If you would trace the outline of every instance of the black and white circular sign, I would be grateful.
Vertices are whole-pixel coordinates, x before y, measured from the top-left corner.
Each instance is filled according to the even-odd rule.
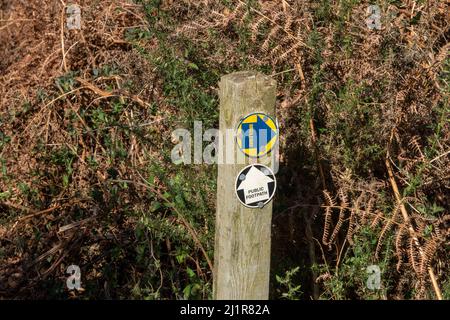
[[[236,194],[240,202],[245,206],[251,208],[261,208],[273,198],[276,188],[276,179],[272,170],[267,166],[259,164],[253,164],[246,167],[240,171],[236,178],[235,187]]]

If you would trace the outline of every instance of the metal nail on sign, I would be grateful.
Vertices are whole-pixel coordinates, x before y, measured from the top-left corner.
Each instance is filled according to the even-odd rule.
[[[236,195],[241,203],[245,206],[251,208],[262,208],[272,199],[276,189],[276,179],[272,170],[267,166],[259,164],[252,164],[241,170],[237,176],[235,186]]]
[[[252,113],[244,117],[240,122],[237,129],[237,143],[241,151],[246,155],[250,157],[261,157],[269,153],[276,144],[278,136],[278,127],[276,122],[273,118],[266,114],[261,112],[255,112],[257,113]]]

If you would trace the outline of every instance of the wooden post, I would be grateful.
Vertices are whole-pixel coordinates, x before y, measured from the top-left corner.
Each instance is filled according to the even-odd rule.
[[[245,163],[235,163],[240,151],[233,139],[234,150],[231,151],[223,145],[227,142],[222,139],[219,146],[219,152],[222,152],[223,160],[218,166],[216,223],[214,267],[214,282],[213,287],[214,299],[268,299],[269,291],[272,202],[261,208],[254,209],[243,206],[238,200],[235,193],[235,185],[236,177],[240,170],[250,163],[262,163],[270,166],[272,161],[270,156],[260,159],[245,158]],[[220,133],[225,137],[226,130],[235,130],[241,118],[253,112],[263,112],[275,118],[276,81],[258,72],[247,71],[233,73],[222,77],[219,86],[220,110]],[[231,157],[225,153],[233,152],[234,163],[225,162]]]

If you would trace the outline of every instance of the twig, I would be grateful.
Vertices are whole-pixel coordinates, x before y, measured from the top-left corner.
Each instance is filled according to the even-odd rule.
[[[98,95],[102,98],[119,97],[120,99],[123,95],[124,96],[140,105],[144,107],[148,107],[150,104],[144,101],[136,95],[131,95],[120,91],[116,92],[117,91],[109,92],[101,89],[84,79],[76,76],[75,80],[79,82],[86,88],[92,91]]]
[[[39,262],[43,260],[47,257],[51,255],[52,255],[58,251],[63,248],[63,244],[64,243],[60,242],[54,246],[50,249],[42,254],[30,263],[30,266],[32,266]]]
[[[74,89],[63,94],[62,94],[54,99],[47,103],[44,107],[47,107],[55,102],[60,99],[70,94],[83,89],[86,87],[80,87],[75,89]]]
[[[0,30],[6,29],[8,27],[13,24],[14,24],[14,20],[13,22],[10,22],[5,25],[0,27]]]
[[[59,228],[58,233],[62,233],[71,229],[75,227],[77,227],[81,225],[94,219],[96,218],[94,217],[90,217],[88,218],[71,223],[63,226]]]
[[[76,77],[75,80],[81,83],[84,87],[89,89],[98,95],[102,96],[103,97],[110,97],[115,95],[110,92],[105,91],[97,87],[91,83],[84,79],[80,77]]]
[[[450,152],[450,150],[447,151],[437,156],[430,161],[430,164],[434,162],[435,161],[436,161],[442,157],[443,157],[449,154]]]
[[[64,20],[65,6],[63,6],[61,12],[61,19],[60,26],[61,24],[60,36],[61,46],[63,63],[64,71],[67,72],[67,67],[65,55],[66,51],[65,53],[64,35]]]
[[[341,260],[342,254],[344,250],[347,240],[347,238],[345,238],[340,250],[339,251],[339,252],[336,263],[336,275],[338,275],[339,265],[339,264]]]
[[[290,69],[289,69],[275,73],[269,76],[272,77],[286,73],[291,72],[297,70],[294,68]]]
[[[295,63],[296,69],[300,77],[301,83],[301,89],[304,90],[306,86],[305,78],[304,73],[302,67],[300,63]]]
[[[37,216],[49,213],[61,207],[59,206],[61,205],[58,205],[51,207],[44,210],[39,211],[28,215],[20,218],[16,221],[16,223],[32,218]]]

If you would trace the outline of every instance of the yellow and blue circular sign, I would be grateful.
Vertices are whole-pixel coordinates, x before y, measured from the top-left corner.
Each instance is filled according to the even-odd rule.
[[[250,157],[261,157],[271,152],[277,142],[278,136],[278,127],[276,122],[273,118],[266,114],[261,112],[255,112],[257,113],[252,113],[244,117],[240,122],[237,128],[237,144],[241,151],[246,155]]]

